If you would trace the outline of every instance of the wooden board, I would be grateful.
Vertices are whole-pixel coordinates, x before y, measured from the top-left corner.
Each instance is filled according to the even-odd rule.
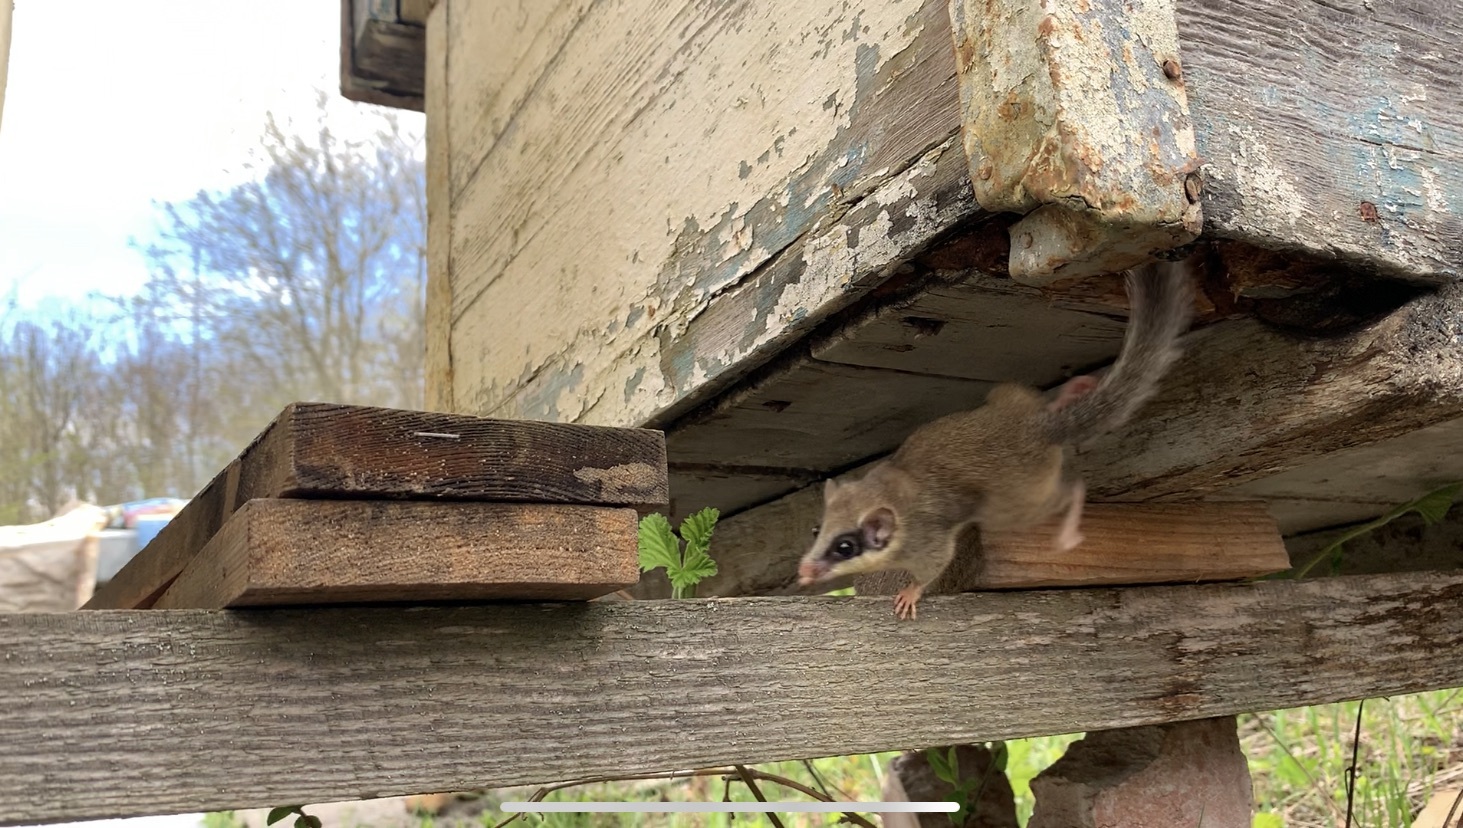
[[[1252,320],[1213,326],[1184,338],[1185,352],[1133,424],[1095,443],[1077,458],[1095,492],[1109,499],[1140,501],[1163,497],[1182,499],[1221,492],[1315,461],[1327,454],[1355,448],[1463,417],[1463,283],[1455,283],[1415,300],[1373,324],[1343,335],[1321,339],[1284,332]]]
[[[771,377],[731,394],[686,422],[667,436],[667,453],[679,462],[733,467],[744,466],[817,471],[843,467],[892,448],[923,423],[936,416],[976,407],[983,402],[993,384],[960,379],[917,376],[900,372],[840,365],[804,358],[782,367]]]
[[[1218,585],[971,594],[930,598],[915,622],[896,621],[886,598],[742,599],[396,609],[229,611],[196,610],[0,615],[0,821],[6,824],[213,810],[547,782],[582,776],[912,748],[1162,723],[1463,685],[1463,574],[1426,573]]]
[[[954,587],[960,590],[1218,581],[1253,577],[1288,570],[1290,563],[1281,536],[1262,502],[1119,505],[1091,503],[1084,511],[1082,525],[1085,542],[1071,551],[1059,552],[1051,543],[1059,527],[1059,519],[1027,531],[981,534],[976,553],[962,555],[968,567]]]
[[[942,229],[976,213],[958,140],[958,105],[945,0],[775,2],[689,4],[636,0],[612,7],[586,2],[443,0],[448,16],[447,94],[441,110],[450,116],[452,211],[450,270],[453,361],[454,406],[459,410],[581,422],[645,423],[669,406],[706,400],[704,385],[741,373],[874,284]]]
[[[1221,503],[1125,504],[1089,504],[1083,514],[1084,544],[1068,552],[1058,552],[1052,544],[1060,520],[1020,532],[970,533],[964,538],[955,563],[930,588],[939,593],[999,589],[1218,581],[1248,578],[1286,570],[1291,563],[1274,521],[1260,502]],[[779,501],[721,521],[712,545],[720,572],[697,587],[699,597],[794,594],[798,559],[810,547],[822,510],[821,486],[814,486]],[[635,591],[642,597],[665,597],[665,586],[643,581]],[[899,572],[890,574],[902,586],[908,575]],[[839,586],[820,585],[811,589],[820,592]]]
[[[1334,258],[1399,276],[1457,280],[1463,269],[1463,45],[1463,17],[1452,0],[1375,3],[1364,0],[1291,3],[1284,0],[1204,0],[1177,4],[1182,63],[1199,152],[1203,158],[1205,234],[1246,241],[1260,247]]]
[[[160,609],[498,599],[531,600],[586,600],[632,586],[638,581],[637,514],[633,509],[560,505],[255,499],[241,507],[153,604]]]
[[[1090,367],[1110,361],[1119,351],[1125,325],[1122,318],[1059,307],[1049,296],[1007,280],[971,270],[961,282],[935,285],[911,300],[883,307],[847,324],[812,344],[812,356],[823,361],[993,382],[1017,381],[1046,388]]]
[[[87,604],[89,609],[146,607],[242,504],[256,497],[306,497],[501,501],[660,508],[668,501],[663,435],[655,431],[484,419],[465,416],[317,403],[295,403],[288,407],[219,475]]]
[[[395,0],[342,0],[340,88],[343,96],[354,101],[422,111],[426,47],[424,26],[425,2],[399,3]]]

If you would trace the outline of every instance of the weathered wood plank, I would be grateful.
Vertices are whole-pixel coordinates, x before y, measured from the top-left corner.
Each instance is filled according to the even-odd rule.
[[[95,594],[88,609],[145,607],[240,506],[252,498],[283,497],[478,500],[660,508],[668,499],[663,436],[656,431],[485,419],[468,416],[316,403],[295,403],[288,407],[137,556]]]
[[[1403,435],[1328,454],[1279,473],[1263,477],[1226,490],[1226,495],[1262,499],[1271,504],[1271,509],[1285,534],[1305,532],[1369,519],[1446,484],[1463,480],[1463,419],[1455,419],[1415,430]]]
[[[979,539],[979,553],[963,555],[968,565],[959,590],[1197,582],[1235,580],[1287,570],[1290,562],[1276,525],[1262,504],[1235,502],[1136,505],[1092,504],[1085,509],[1081,528],[1086,540],[1076,548],[1062,553],[1052,545],[1060,519],[1028,530],[985,533]]]
[[[658,601],[390,610],[167,611],[0,615],[0,821],[6,824],[233,808],[542,782],[580,776],[909,748],[1159,723],[1463,685],[1463,575],[1427,573],[1220,585],[1002,593],[931,597],[916,622],[897,622],[884,599],[773,599]],[[899,681],[869,681],[871,670],[887,671]]]
[[[242,506],[184,569],[153,605],[157,609],[208,608],[279,605],[501,599],[530,600],[586,600],[632,586],[638,581],[637,514],[633,509],[566,505],[257,499]]]
[[[1052,543],[1058,521],[1016,532],[967,533],[952,566],[927,590],[932,594],[999,589],[1196,582],[1242,579],[1289,569],[1289,558],[1275,524],[1263,504],[1252,502],[1157,504],[1088,504],[1083,519],[1084,543],[1068,553],[1055,550]],[[698,586],[698,596],[785,595],[801,591],[796,585],[797,562],[811,544],[813,530],[822,516],[821,486],[812,486],[782,499],[719,522],[713,544],[719,573]],[[643,597],[669,595],[663,584],[641,583],[634,592]],[[888,576],[897,589],[908,580],[902,571]],[[820,593],[842,584],[815,586]]]
[[[959,146],[952,147],[954,198],[927,191],[936,160],[922,157],[954,136],[958,123],[948,17],[942,0],[868,2],[669,4],[640,0],[612,8],[579,2],[548,4],[518,0],[502,26],[503,10],[477,3],[449,2],[453,22],[449,86],[453,111],[454,228],[452,246],[453,353],[483,369],[455,375],[457,401],[467,411],[590,422],[643,422],[728,372],[743,373],[777,339],[808,327],[882,278],[911,243],[920,245],[973,209]],[[596,210],[564,210],[560,198],[567,193]],[[716,335],[694,347],[687,343],[693,325]],[[757,279],[779,257],[775,278]],[[660,186],[671,180],[696,183],[691,187]]]
[[[425,103],[426,120],[427,278],[425,309],[425,408],[443,413],[456,411],[453,398],[453,366],[451,350],[451,223],[450,144],[452,115],[447,94],[447,45],[451,11],[447,4],[442,4],[428,19],[426,30]]]
[[[1077,459],[1088,472],[1090,489],[1112,500],[1139,501],[1163,497],[1182,499],[1215,493],[1294,468],[1330,453],[1364,445],[1463,417],[1463,284],[1453,283],[1411,302],[1376,323],[1341,336],[1317,339],[1275,330],[1253,320],[1214,326],[1184,338],[1185,353],[1168,374],[1157,396],[1142,411],[1139,422],[1097,442]]]
[[[802,358],[767,379],[728,395],[667,435],[667,452],[680,463],[711,463],[801,469],[827,469],[845,466],[889,449],[930,418],[978,406],[992,387],[991,383],[855,367]],[[850,386],[860,390],[850,395]]]
[[[1041,387],[1051,386],[1086,368],[1108,362],[1117,355],[1126,323],[1120,318],[1061,307],[1040,291],[1000,278],[972,271],[964,281],[937,285],[909,300],[881,308],[812,343],[811,352],[817,360],[921,374],[1000,382],[1017,381]]]
[[[1243,240],[1261,247],[1339,258],[1370,269],[1415,278],[1458,279],[1463,262],[1463,22],[1452,0],[1409,0],[1377,4],[1362,0],[1311,0],[1295,3],[1272,0],[1205,0],[1177,3],[1183,65],[1203,168],[1206,234]]]
[[[342,95],[348,99],[378,105],[423,111],[425,51],[425,32],[420,22],[402,19],[396,0],[341,0],[341,47],[340,86]]]

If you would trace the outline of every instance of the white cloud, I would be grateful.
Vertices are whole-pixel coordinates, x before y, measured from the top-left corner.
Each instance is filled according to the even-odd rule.
[[[0,125],[0,292],[19,282],[23,298],[135,290],[147,275],[140,256],[127,245],[129,237],[146,235],[153,223],[153,200],[176,200],[238,181],[262,131],[266,111],[307,122],[312,118],[317,87],[332,94],[331,127],[346,135],[362,134],[362,105],[347,102],[338,95],[339,4],[293,0],[130,0],[16,0],[4,118]],[[421,115],[402,112],[403,122],[420,131]]]

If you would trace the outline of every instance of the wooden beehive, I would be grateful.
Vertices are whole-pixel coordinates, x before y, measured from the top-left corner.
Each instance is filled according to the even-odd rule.
[[[548,5],[527,0],[441,0],[431,5],[346,2],[345,87],[371,75],[351,68],[351,55],[378,53],[392,31],[398,60],[424,66],[420,88],[429,131],[430,403],[439,410],[665,429],[675,512],[713,505],[730,515],[760,506],[758,545],[791,546],[807,527],[776,523],[810,485],[885,453],[922,421],[979,402],[994,382],[1016,380],[1046,387],[1112,359],[1123,333],[1121,286],[1096,272],[1199,234],[1206,264],[1201,332],[1145,420],[1083,458],[1097,499],[1261,498],[1290,535],[1364,519],[1463,474],[1459,267],[1463,259],[1463,27],[1442,5],[1295,6],[1278,0],[966,5],[944,0],[832,3]],[[1036,146],[1061,163],[1024,166]]]

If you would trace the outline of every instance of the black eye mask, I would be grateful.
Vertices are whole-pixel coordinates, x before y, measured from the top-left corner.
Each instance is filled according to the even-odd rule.
[[[837,537],[830,543],[825,552],[825,557],[837,560],[848,560],[859,556],[865,551],[862,539],[858,532],[848,532]]]

